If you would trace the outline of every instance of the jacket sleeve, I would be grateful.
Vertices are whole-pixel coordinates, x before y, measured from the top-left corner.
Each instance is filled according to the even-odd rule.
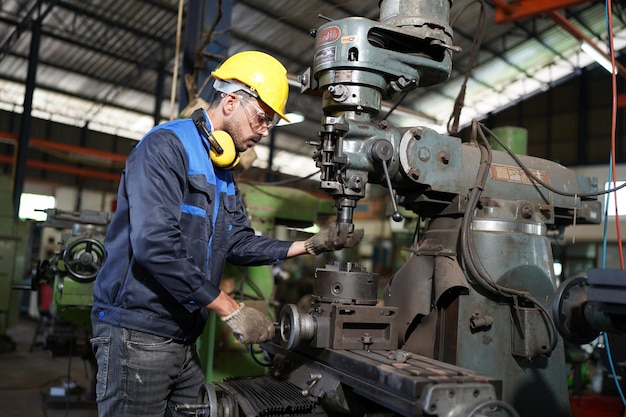
[[[215,299],[220,291],[214,280],[207,280],[202,272],[188,252],[181,234],[180,224],[187,170],[187,160],[184,148],[174,133],[163,128],[151,133],[143,139],[128,159],[126,169],[130,221],[131,229],[130,238],[135,258],[154,278],[163,288],[190,311],[203,307]]]
[[[293,242],[274,239],[266,236],[258,235],[255,232],[249,225],[249,221],[241,197],[239,190],[237,188],[236,192],[232,226],[231,245],[228,261],[236,265],[249,266],[264,265],[282,262],[286,258],[288,250]]]

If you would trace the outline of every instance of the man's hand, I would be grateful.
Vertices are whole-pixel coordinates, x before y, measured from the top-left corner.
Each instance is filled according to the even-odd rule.
[[[229,315],[222,318],[222,321],[226,323],[231,329],[238,340],[242,343],[247,344],[264,342],[272,338],[275,334],[275,328],[273,323],[269,320],[267,316],[262,313],[258,310],[246,306],[241,302],[238,309]]]
[[[350,233],[350,228],[353,224],[345,223],[331,223],[329,226],[323,229],[317,234],[311,237],[305,241],[305,247],[308,253],[315,255],[325,252],[338,250],[344,248],[349,248],[353,247],[360,242],[364,234],[364,229],[357,229]]]

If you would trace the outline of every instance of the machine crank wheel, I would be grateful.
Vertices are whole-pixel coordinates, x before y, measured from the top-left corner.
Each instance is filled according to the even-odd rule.
[[[553,305],[553,319],[558,331],[565,340],[574,344],[580,345],[588,343],[594,340],[600,333],[590,326],[584,315],[584,309],[587,302],[587,276],[578,276],[569,279],[562,284],[557,291]]]
[[[63,253],[63,261],[68,274],[75,280],[81,282],[90,282],[94,280],[106,259],[106,252],[103,244],[99,241],[95,239],[87,237],[81,237],[71,242],[65,249]]]
[[[195,417],[218,417],[218,403],[216,391],[212,385],[205,383],[200,387],[196,403],[192,404],[177,404],[175,407],[176,411]]]
[[[316,330],[316,325],[315,321],[311,315],[299,312],[297,306],[292,304],[287,304],[281,309],[280,318],[280,333],[282,346],[289,350],[296,348],[301,342],[310,340],[314,337]]]
[[[201,417],[218,417],[218,404],[216,392],[213,386],[205,383],[201,387],[198,396],[198,403],[208,405],[208,408],[205,408],[202,412],[202,414],[196,414],[196,416]]]
[[[488,416],[497,411],[505,411],[509,417],[519,417],[519,415],[514,408],[510,405],[502,401],[494,399],[489,399],[491,400],[481,401],[476,405],[471,408],[468,412],[462,413],[462,417],[483,417]]]
[[[281,341],[284,347],[290,350],[298,346],[302,340],[299,323],[299,317],[300,315],[296,307],[288,304],[283,307],[280,318],[280,331]]]

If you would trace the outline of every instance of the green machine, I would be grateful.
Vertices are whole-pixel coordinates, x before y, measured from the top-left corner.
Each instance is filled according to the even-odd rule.
[[[312,194],[297,188],[255,184],[242,182],[238,184],[252,226],[256,232],[278,238],[291,239],[279,234],[290,229],[305,229],[314,225],[317,220],[335,213],[333,201],[325,197],[319,198]],[[236,340],[227,326],[220,321],[215,314],[211,314],[207,327],[198,342],[198,351],[204,366],[206,381],[219,381],[225,378],[246,375],[261,375],[266,372],[265,359],[260,351],[251,351],[252,347],[243,345]],[[267,313],[271,319],[277,321],[280,300],[276,299],[276,291],[275,280],[272,266],[246,267],[242,268],[227,263],[222,278],[222,289],[238,301]]]
[[[19,316],[22,293],[15,288],[21,288],[27,269],[27,265],[29,260],[30,236],[31,223],[16,220],[11,198],[3,198],[0,204],[0,352],[14,351],[16,345],[6,333],[8,329],[16,324]],[[0,176],[0,195],[10,196],[11,192],[10,178],[6,176]]]
[[[39,313],[49,317],[43,330],[44,337],[44,348],[55,354],[71,351],[77,354],[89,355],[90,351],[87,340],[91,331],[90,313],[93,302],[93,284],[100,268],[106,258],[106,252],[103,244],[107,226],[110,220],[110,213],[97,211],[72,212],[53,209],[46,209],[47,219],[39,226],[43,228],[49,227],[61,231],[60,246],[51,258],[40,260],[32,280],[32,289],[44,293],[43,286],[49,287],[52,294],[48,310]],[[75,344],[77,340],[76,336],[78,332],[85,333],[79,350]]]

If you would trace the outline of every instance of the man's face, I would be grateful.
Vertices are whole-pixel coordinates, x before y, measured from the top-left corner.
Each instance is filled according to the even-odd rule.
[[[252,97],[241,96],[237,94],[232,95],[238,102],[238,105],[230,118],[225,121],[224,129],[232,136],[235,147],[238,152],[242,152],[256,145],[261,139],[269,134],[269,130],[275,123],[275,117],[274,112],[265,105]]]

